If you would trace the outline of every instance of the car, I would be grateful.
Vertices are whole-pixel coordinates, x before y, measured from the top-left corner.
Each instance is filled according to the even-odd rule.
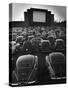
[[[13,72],[13,83],[15,83],[18,84],[16,83],[20,84],[25,85],[35,83],[37,79],[36,76],[38,65],[38,57],[33,55],[27,54],[29,55],[25,55],[19,56],[16,62],[16,68]],[[16,79],[15,80],[15,78],[16,78]],[[16,82],[16,81],[17,81],[18,82]]]
[[[56,39],[55,43],[55,47],[56,51],[61,51],[65,50],[65,44],[63,39]]]
[[[46,63],[50,73],[51,79],[62,79],[66,78],[66,59],[63,53],[59,52],[54,52],[50,53],[47,57],[46,55],[45,61],[46,59]]]
[[[51,50],[51,45],[49,40],[42,40],[41,43],[41,51],[43,52],[47,52],[48,54]]]

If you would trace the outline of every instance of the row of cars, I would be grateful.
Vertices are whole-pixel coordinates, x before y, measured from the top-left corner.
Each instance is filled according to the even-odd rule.
[[[52,31],[54,30],[50,31],[48,36],[47,37],[47,38],[43,38],[39,33],[38,33],[37,37],[34,32],[32,35],[29,35],[25,33],[22,35],[17,36],[16,32],[14,36],[13,37],[12,35],[13,39],[11,39],[9,43],[9,47],[12,53],[12,57],[10,61],[12,65],[13,70],[12,68],[11,72],[13,73],[10,74],[12,78],[11,82],[9,83],[14,86],[28,85],[32,85],[47,84],[61,83],[65,83],[66,81],[66,37],[64,37],[65,35],[61,35],[64,36],[60,38],[59,37],[55,37],[55,34],[51,32],[54,32]],[[45,37],[46,34],[43,34],[44,37]],[[45,30],[44,28],[43,32]]]

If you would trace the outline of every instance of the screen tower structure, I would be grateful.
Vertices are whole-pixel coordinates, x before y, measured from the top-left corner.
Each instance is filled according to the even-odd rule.
[[[34,8],[30,8],[29,10],[28,8],[26,12],[24,12],[24,18],[27,26],[53,26],[54,22],[54,14],[51,14],[51,11],[49,11],[46,9],[42,9]]]

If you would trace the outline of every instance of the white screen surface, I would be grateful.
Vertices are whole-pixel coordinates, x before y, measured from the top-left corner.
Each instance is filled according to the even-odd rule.
[[[46,22],[46,13],[45,12],[37,11],[33,11],[33,22]]]

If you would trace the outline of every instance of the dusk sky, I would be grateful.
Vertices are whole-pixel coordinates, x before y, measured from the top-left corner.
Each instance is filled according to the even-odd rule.
[[[54,13],[54,21],[62,21],[66,20],[66,7],[64,6],[58,6],[46,5],[32,4],[16,3],[13,3],[12,6],[12,20],[11,20],[11,16],[8,17],[10,17],[9,20],[11,21],[24,21],[24,12],[28,10],[26,9],[34,8],[47,9],[48,9],[49,12],[50,10],[53,15]]]

